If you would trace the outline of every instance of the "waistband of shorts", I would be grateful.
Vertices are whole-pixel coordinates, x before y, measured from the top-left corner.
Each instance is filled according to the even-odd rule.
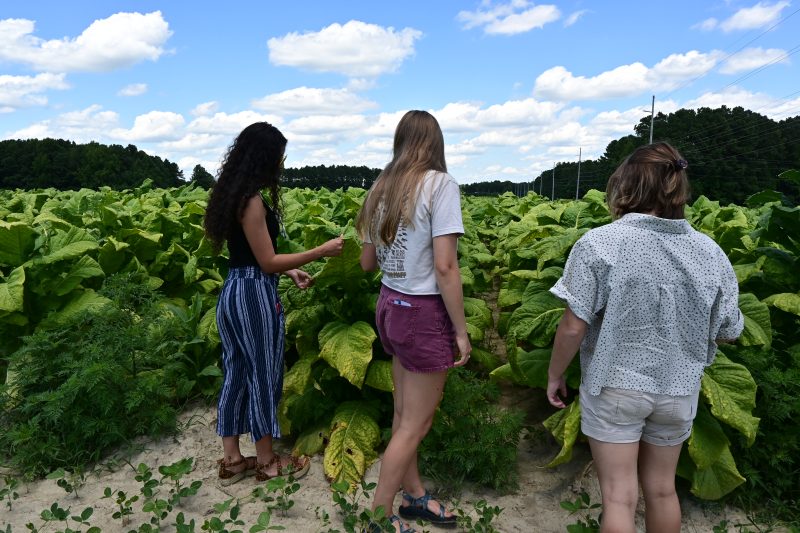
[[[382,283],[381,286],[381,291],[389,295],[395,295],[401,297],[406,297],[406,298],[424,301],[428,300],[433,301],[442,299],[441,294],[409,294],[398,291],[389,287]]]
[[[242,267],[234,267],[229,269],[227,276],[228,279],[256,279],[273,280],[277,281],[279,275],[275,274],[265,273],[260,267],[254,266],[244,266]]]

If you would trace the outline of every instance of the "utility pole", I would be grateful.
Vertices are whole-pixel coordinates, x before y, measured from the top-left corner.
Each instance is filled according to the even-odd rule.
[[[653,137],[654,115],[654,105],[655,95],[652,96],[651,111],[651,116],[650,131],[649,144],[653,144]]]
[[[578,200],[579,193],[580,177],[581,163],[582,147],[579,147],[579,156],[578,169],[576,187],[576,198],[574,199]]]
[[[555,163],[553,164],[552,177],[552,196],[551,200],[554,200],[555,198],[554,178],[555,168]]]

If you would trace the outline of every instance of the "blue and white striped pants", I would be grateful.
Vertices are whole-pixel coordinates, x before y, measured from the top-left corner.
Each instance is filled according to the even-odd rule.
[[[257,267],[231,268],[225,281],[217,304],[216,317],[222,345],[223,384],[218,404],[217,434],[221,436],[232,436],[250,432],[254,442],[268,435],[278,439],[281,435],[278,419],[278,404],[281,397],[283,381],[285,317],[277,290],[279,275],[267,274]]]

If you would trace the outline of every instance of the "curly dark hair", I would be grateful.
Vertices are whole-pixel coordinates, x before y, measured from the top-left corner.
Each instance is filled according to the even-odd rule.
[[[277,128],[267,122],[258,122],[246,127],[236,138],[228,149],[219,172],[217,180],[211,190],[204,221],[205,233],[216,253],[220,251],[225,241],[229,238],[231,230],[238,224],[247,201],[264,189],[269,189],[271,203],[276,215],[280,217],[280,186],[279,181],[282,168],[282,162],[287,140]]]

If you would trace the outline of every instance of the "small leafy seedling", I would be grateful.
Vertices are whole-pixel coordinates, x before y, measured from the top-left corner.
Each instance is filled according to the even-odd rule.
[[[600,503],[592,503],[588,494],[583,490],[574,501],[565,500],[560,502],[560,506],[564,509],[570,512],[570,516],[583,511],[590,511],[602,508]],[[567,529],[568,533],[595,533],[600,531],[600,525],[598,519],[595,519],[590,513],[586,513],[583,517],[578,519],[576,523],[567,525]],[[603,517],[601,512],[600,517]]]

